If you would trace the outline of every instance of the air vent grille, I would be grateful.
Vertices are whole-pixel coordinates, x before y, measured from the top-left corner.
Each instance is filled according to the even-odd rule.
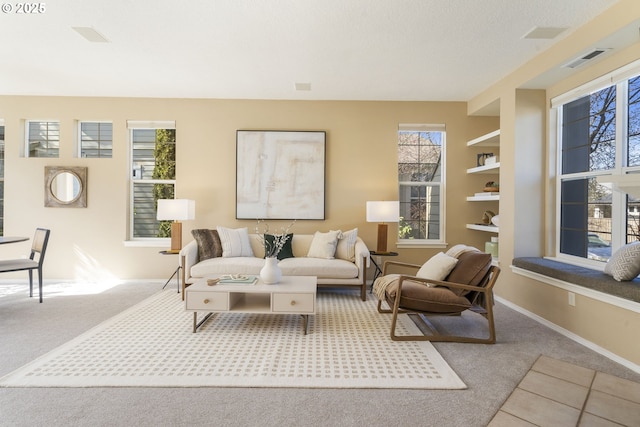
[[[608,48],[599,48],[579,57],[562,66],[566,68],[571,68],[573,69],[578,67],[600,55],[612,49]]]

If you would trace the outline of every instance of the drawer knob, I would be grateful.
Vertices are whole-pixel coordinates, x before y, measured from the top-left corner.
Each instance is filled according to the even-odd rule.
[[[207,304],[211,301],[209,299],[204,299],[204,304]]]
[[[296,302],[295,300],[291,300],[290,304],[291,306],[295,306]]]

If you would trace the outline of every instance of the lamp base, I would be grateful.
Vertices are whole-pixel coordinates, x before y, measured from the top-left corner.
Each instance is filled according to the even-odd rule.
[[[182,242],[182,223],[178,221],[171,222],[171,252],[178,252],[181,250]]]
[[[387,253],[387,243],[388,225],[381,222],[378,226],[377,245],[376,252],[381,253]]]

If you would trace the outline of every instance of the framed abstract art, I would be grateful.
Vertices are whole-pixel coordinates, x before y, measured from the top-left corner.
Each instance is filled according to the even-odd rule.
[[[326,133],[322,131],[269,131],[237,130],[236,203],[236,219],[286,219],[309,220],[325,219],[325,159]]]

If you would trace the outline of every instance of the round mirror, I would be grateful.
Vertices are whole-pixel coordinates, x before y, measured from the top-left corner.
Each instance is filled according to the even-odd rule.
[[[71,167],[45,166],[45,207],[83,208],[87,206],[87,167]]]
[[[63,203],[69,203],[75,200],[80,195],[81,189],[81,182],[78,176],[69,171],[63,171],[56,174],[51,181],[51,193],[57,200]]]

